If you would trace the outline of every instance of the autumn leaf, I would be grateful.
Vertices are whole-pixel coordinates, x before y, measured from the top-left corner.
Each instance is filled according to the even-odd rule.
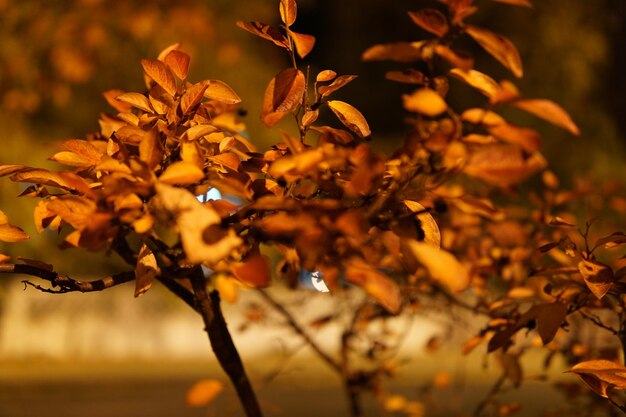
[[[578,268],[588,288],[598,299],[602,299],[609,291],[614,280],[614,275],[611,268],[599,262],[585,259],[583,259],[578,263]]]
[[[270,284],[271,272],[269,259],[265,255],[256,254],[247,258],[241,263],[233,268],[233,273],[235,277],[245,284],[254,288],[266,287]]]
[[[412,69],[407,69],[400,71],[388,71],[385,75],[386,79],[398,82],[412,84],[424,84],[427,82],[427,78],[422,72]]]
[[[187,185],[192,184],[204,178],[205,176],[204,172],[196,165],[192,163],[184,161],[178,161],[169,165],[159,178],[161,182],[172,185],[177,184]]]
[[[420,226],[424,234],[423,242],[427,243],[439,248],[441,243],[441,234],[438,226],[432,215],[428,213],[424,206],[423,206],[417,202],[410,200],[404,200],[403,202],[410,211],[418,213],[416,217],[420,221]]]
[[[222,81],[218,80],[208,80],[208,86],[204,92],[204,96],[211,100],[215,100],[227,104],[237,104],[241,102],[241,99],[231,87]]]
[[[416,90],[416,91],[411,94],[402,96],[403,102],[405,109],[432,117],[436,116],[447,110],[448,106],[441,96],[436,91],[426,88]]]
[[[349,104],[342,101],[333,100],[327,102],[328,106],[343,124],[361,138],[366,138],[370,136],[371,132],[368,124],[362,113]]]
[[[516,47],[510,40],[503,36],[492,32],[486,29],[471,25],[467,25],[464,30],[490,54],[513,73],[516,77],[521,78],[523,75],[523,71],[521,59]]]
[[[202,83],[197,83],[186,89],[181,98],[180,103],[180,107],[183,115],[185,115],[192,111],[202,100],[209,85]]]
[[[622,390],[626,389],[626,367],[613,361],[603,360],[592,360],[579,363],[571,368],[570,372],[577,374],[585,384],[586,384],[597,394],[608,399],[608,393],[610,389]]]
[[[508,123],[502,123],[488,127],[488,132],[496,137],[509,143],[517,144],[525,150],[532,153],[539,150],[542,145],[542,139],[538,132],[528,128],[524,128]]]
[[[146,163],[150,169],[154,169],[160,164],[164,154],[164,150],[163,145],[160,140],[158,130],[154,128],[145,134],[139,145],[139,156],[140,160]]]
[[[407,242],[412,254],[428,271],[433,279],[444,285],[454,292],[459,292],[464,290],[469,286],[470,280],[469,274],[467,270],[451,253],[427,243],[418,242],[413,240]]]
[[[401,306],[401,295],[400,290],[396,283],[386,276],[362,260],[356,258],[348,261],[346,265],[345,276],[347,280],[363,288],[365,292],[377,301],[388,311],[393,314],[399,313]]]
[[[463,81],[490,98],[496,96],[501,91],[501,87],[497,82],[487,75],[475,70],[464,71],[458,68],[453,68],[450,72],[451,75]]]
[[[485,145],[473,151],[463,171],[469,175],[481,179],[490,184],[502,186],[507,186],[518,183],[533,174],[546,167],[546,159],[538,152],[526,155],[521,148],[513,145],[497,144]]]
[[[453,50],[447,46],[439,44],[435,46],[435,53],[441,57],[449,62],[453,67],[457,67],[463,71],[467,71],[471,70],[474,64],[474,61],[472,57],[466,54]]]
[[[20,228],[16,226],[9,224],[7,216],[0,210],[0,241],[7,242],[17,242],[29,239],[29,236]]]
[[[533,8],[533,4],[528,0],[492,0],[496,2],[503,3],[513,5],[530,8]]]
[[[117,100],[149,113],[153,113],[154,111],[151,105],[149,99],[145,95],[138,93],[132,92],[117,95],[116,100]]]
[[[542,119],[554,125],[562,128],[577,136],[580,134],[580,130],[564,109],[557,104],[549,100],[543,99],[528,99],[524,100],[514,101],[513,106],[517,107]]]
[[[544,345],[546,345],[553,340],[558,330],[567,316],[568,308],[566,304],[559,302],[553,302],[555,303],[544,304],[536,306],[536,310],[537,330]]]
[[[425,30],[437,36],[442,37],[448,32],[449,26],[446,18],[442,13],[435,9],[427,8],[416,12],[410,12],[408,13],[413,22]]]
[[[141,63],[145,73],[148,76],[157,84],[163,88],[166,92],[172,96],[175,95],[177,90],[176,81],[172,72],[166,65],[166,64],[158,60],[141,59]]]
[[[316,77],[316,82],[325,82],[332,81],[337,75],[336,71],[330,70],[322,70],[324,71],[320,71]]]
[[[424,57],[421,48],[421,44],[417,44],[417,48],[415,44],[406,42],[396,42],[394,43],[380,44],[372,46],[362,53],[361,59],[364,61],[383,61],[387,60],[406,63],[410,62],[419,61]]]
[[[312,50],[315,44],[316,40],[314,36],[306,34],[297,33],[292,31],[288,29],[288,32],[294,43],[296,51],[301,58],[305,58]]]
[[[179,79],[183,80],[187,78],[189,67],[190,60],[190,56],[182,51],[176,50],[172,50],[164,57],[163,61],[173,72]]]
[[[204,407],[211,403],[222,391],[224,387],[222,382],[212,379],[202,379],[194,384],[187,392],[186,397],[186,402],[188,406],[195,407]]]
[[[330,84],[326,86],[322,86],[318,88],[319,94],[320,92],[321,97],[326,97],[338,90],[342,88],[346,85],[358,77],[355,75],[343,75],[338,77]]]
[[[297,14],[297,6],[295,0],[280,0],[279,9],[281,19],[286,26],[289,27],[295,22]]]
[[[283,48],[289,50],[290,48],[288,40],[284,35],[274,28],[269,25],[259,22],[250,22],[236,21],[237,26],[255,35],[272,42],[276,45]]]
[[[154,254],[144,243],[140,250],[137,258],[137,262],[135,270],[135,297],[138,297],[149,290],[155,278],[160,271]]]
[[[240,285],[237,280],[223,274],[216,274],[215,281],[215,287],[219,294],[221,299],[226,301],[230,303],[233,303],[237,301],[239,293],[239,287]]]
[[[261,116],[263,123],[268,127],[272,126],[285,116],[295,110],[301,104],[305,88],[305,76],[301,71],[293,68],[289,68],[282,71],[271,80],[265,92]]]

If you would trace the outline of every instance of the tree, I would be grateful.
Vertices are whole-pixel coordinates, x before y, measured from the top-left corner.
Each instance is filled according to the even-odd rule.
[[[563,191],[540,151],[540,134],[509,121],[509,109],[525,111],[578,136],[579,129],[562,107],[547,99],[524,98],[511,80],[498,81],[474,68],[473,57],[456,49],[458,39],[469,38],[518,78],[524,74],[521,59],[515,45],[504,36],[465,21],[479,9],[471,0],[440,0],[441,7],[408,12],[410,20],[433,36],[425,40],[376,45],[363,52],[364,61],[390,60],[415,66],[387,72],[386,79],[407,84],[411,90],[401,97],[410,129],[404,143],[389,156],[373,150],[367,119],[352,105],[335,98],[340,90],[357,78],[327,69],[315,74],[300,63],[314,47],[316,37],[292,31],[298,13],[295,0],[280,0],[281,28],[258,22],[237,22],[238,26],[287,52],[292,64],[271,79],[264,94],[261,121],[270,128],[286,117],[295,119],[297,135],[280,131],[280,141],[261,154],[246,137],[238,115],[239,95],[222,80],[188,81],[190,58],[176,43],[163,50],[156,59],[141,60],[146,83],[146,92],[106,91],[104,97],[118,113],[100,117],[100,130],[83,140],[69,139],[50,159],[68,167],[58,171],[15,165],[0,165],[0,175],[31,185],[20,195],[40,199],[34,214],[37,230],[70,230],[60,245],[118,254],[130,269],[96,281],[84,282],[58,273],[47,261],[22,259],[17,264],[0,255],[0,272],[30,275],[48,282],[48,287],[29,280],[24,283],[48,293],[101,291],[134,280],[136,297],[145,293],[157,280],[202,316],[216,357],[235,387],[247,416],[263,415],[220,310],[220,298],[231,298],[240,285],[254,288],[343,380],[351,416],[362,416],[361,394],[374,392],[389,410],[416,415],[415,402],[383,392],[381,382],[394,373],[386,353],[394,349],[384,335],[374,341],[366,330],[371,323],[418,310],[430,304],[451,305],[484,317],[484,327],[462,347],[466,353],[482,344],[502,362],[503,374],[485,400],[479,404],[473,415],[503,415],[516,407],[498,402],[497,393],[506,382],[518,387],[524,378],[519,358],[540,343],[550,359],[560,355],[591,389],[624,412],[614,393],[626,388],[626,367],[617,362],[626,346],[624,262],[616,252],[626,241],[623,232],[604,232],[594,240],[590,222],[578,229],[575,205],[604,195],[585,184]],[[272,281],[272,257],[276,258],[276,270],[293,288],[302,270],[320,275],[331,292],[344,292],[348,286],[367,295],[352,306],[337,356],[317,344],[283,304],[264,289]],[[580,330],[588,324],[611,333],[622,346],[587,345]],[[464,84],[475,91],[478,105],[456,110],[453,93]],[[15,242],[29,237],[0,214],[0,241]],[[542,171],[541,190],[523,194],[523,181]],[[238,199],[241,203],[201,198],[212,188]],[[195,395],[208,400],[218,391],[214,383],[197,387]],[[334,115],[343,128],[326,125],[322,111]],[[582,395],[587,410],[606,404]],[[528,0],[495,0],[523,7],[533,7]],[[323,316],[315,325],[338,319]]]

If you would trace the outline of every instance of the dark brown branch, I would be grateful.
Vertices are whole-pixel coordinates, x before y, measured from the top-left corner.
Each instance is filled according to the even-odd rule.
[[[206,280],[201,269],[197,268],[190,276],[194,292],[194,298],[197,309],[202,316],[212,348],[222,368],[229,377],[234,386],[247,417],[263,417],[255,394],[244,368],[240,357],[232,339],[221,310],[218,291],[212,291],[209,296],[206,289]]]
[[[175,280],[167,277],[162,276],[158,276],[157,278],[159,282],[163,284],[168,290],[174,294],[184,302],[190,307],[198,312],[199,311],[195,302],[193,293],[192,293]]]
[[[83,281],[74,279],[64,275],[59,275],[55,272],[50,270],[31,265],[19,264],[0,264],[0,273],[8,273],[28,275],[40,278],[50,282],[53,288],[59,286],[58,290],[52,289],[46,292],[60,293],[73,292],[88,292],[101,291],[136,279],[134,271],[129,271],[116,274],[94,281]],[[35,285],[31,285],[41,290],[42,287]]]
[[[273,308],[283,316],[291,328],[303,338],[304,340],[318,355],[322,359],[337,372],[342,373],[342,366],[328,354],[321,349],[321,348],[299,324],[295,320],[293,316],[279,303],[275,300],[263,289],[258,289],[258,292],[263,296],[264,300],[270,304]]]

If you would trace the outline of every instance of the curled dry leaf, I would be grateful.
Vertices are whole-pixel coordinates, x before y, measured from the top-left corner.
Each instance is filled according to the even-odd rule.
[[[471,25],[467,25],[464,30],[490,54],[513,73],[516,77],[521,78],[523,74],[522,62],[518,51],[514,44],[507,38],[499,34],[494,33],[486,29]]]
[[[448,107],[444,100],[436,91],[426,88],[416,90],[416,91],[411,94],[402,96],[404,108],[410,111],[415,112],[429,116],[434,117],[446,111]]]
[[[342,101],[333,100],[327,102],[328,106],[343,124],[361,138],[366,138],[370,136],[371,132],[368,124],[365,118],[361,113],[361,112],[349,104]]]
[[[140,250],[137,258],[137,262],[135,270],[135,297],[138,297],[149,290],[155,278],[159,272],[159,269],[155,255],[152,252],[144,243]]]
[[[211,403],[222,391],[224,387],[223,383],[217,380],[211,379],[204,379],[197,382],[187,391],[186,398],[186,402],[188,406],[197,407],[204,407]]]
[[[305,90],[305,76],[301,71],[293,68],[289,68],[282,71],[271,80],[265,92],[261,115],[261,119],[265,125],[269,127],[275,124],[286,115],[292,112],[301,104]]]
[[[585,259],[584,259],[578,263],[579,270],[584,279],[585,282],[590,291],[599,299],[603,298],[610,289],[614,279],[613,269],[599,262]]]
[[[446,17],[438,10],[430,8],[426,8],[415,12],[409,12],[408,14],[414,23],[423,29],[437,36],[442,37],[448,32],[449,26]]]
[[[318,90],[322,97],[326,97],[338,90],[342,88],[346,85],[358,77],[355,75],[343,75],[336,78],[330,85],[324,86],[319,87]]]
[[[454,292],[459,292],[464,290],[469,286],[470,278],[468,271],[451,253],[427,243],[426,243],[411,240],[407,242],[412,254],[428,271],[433,279],[444,285]]]
[[[577,136],[580,134],[580,130],[565,110],[557,104],[549,100],[543,99],[528,99],[524,100],[519,100],[513,103],[513,105],[546,121],[554,125],[562,128]]]
[[[626,389],[626,367],[616,362],[605,360],[592,360],[579,363],[571,368],[570,372],[577,374],[595,393],[605,398],[608,398],[608,393],[611,389],[622,390]]]

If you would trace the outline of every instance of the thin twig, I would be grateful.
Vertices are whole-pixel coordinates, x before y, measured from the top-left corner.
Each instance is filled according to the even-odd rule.
[[[494,384],[483,400],[477,405],[472,415],[474,417],[480,417],[480,416],[484,410],[489,404],[493,398],[500,390],[502,386],[506,380],[506,373],[502,373],[498,379]]]

